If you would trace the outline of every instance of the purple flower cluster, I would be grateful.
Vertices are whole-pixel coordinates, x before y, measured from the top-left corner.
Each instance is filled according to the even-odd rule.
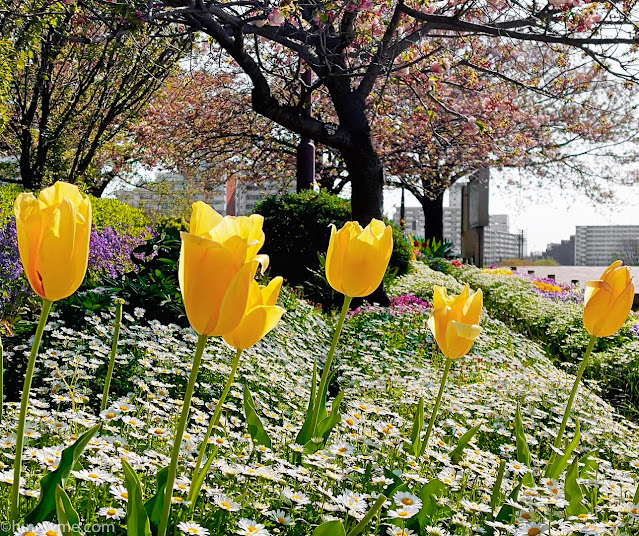
[[[11,219],[0,227],[0,319],[16,311],[19,303],[18,297],[25,294],[28,290],[28,283],[24,275],[17,245],[17,236],[15,220]]]
[[[127,232],[113,227],[105,227],[99,230],[92,230],[90,240],[90,247],[88,269],[88,277],[95,279],[104,276],[113,278],[137,268],[131,260],[131,254],[135,248],[153,235],[152,229],[146,229],[136,236],[131,235]],[[15,219],[11,218],[0,227],[0,319],[12,316],[16,313],[29,291],[29,285],[23,270],[18,249]]]
[[[425,309],[430,307],[429,303],[411,294],[409,294],[396,297],[390,298],[390,306],[393,307],[407,308],[418,309]]]
[[[153,235],[152,231],[148,229],[137,236],[133,236],[114,227],[104,227],[98,231],[92,230],[90,239],[89,272],[92,277],[104,275],[111,278],[117,277],[129,271],[134,270],[135,266],[131,260],[131,255],[134,249]]]
[[[634,324],[630,329],[630,335],[635,337],[638,338],[639,338],[639,324]]]

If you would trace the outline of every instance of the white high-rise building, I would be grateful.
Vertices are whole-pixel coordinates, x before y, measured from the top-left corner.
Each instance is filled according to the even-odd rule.
[[[615,259],[619,258],[634,264],[639,246],[639,226],[577,226],[575,236],[575,266],[607,266]]]

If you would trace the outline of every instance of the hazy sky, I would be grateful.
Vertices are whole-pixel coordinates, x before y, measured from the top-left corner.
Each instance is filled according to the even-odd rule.
[[[575,231],[576,225],[639,225],[639,186],[631,187],[617,187],[615,193],[616,198],[614,202],[603,204],[594,203],[583,194],[572,191],[564,191],[556,187],[541,189],[520,189],[515,186],[505,186],[506,181],[503,177],[493,174],[491,178],[489,208],[491,214],[509,214],[512,233],[522,229],[526,230],[528,241],[528,251],[543,251],[548,243],[568,239]],[[385,212],[391,216],[400,202],[399,190],[386,193],[385,202]],[[407,193],[406,202],[407,206],[420,206],[416,199]],[[445,207],[448,201],[445,197]]]

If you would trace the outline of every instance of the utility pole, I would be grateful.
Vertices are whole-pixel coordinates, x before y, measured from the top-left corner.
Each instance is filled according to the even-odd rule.
[[[298,193],[304,190],[311,189],[314,183],[315,177],[315,146],[313,140],[305,136],[301,136],[300,142],[297,147],[297,172],[296,177],[297,181],[297,185],[296,189]],[[302,85],[302,92],[307,91],[302,103],[302,113],[308,116],[312,116],[312,97],[310,89],[312,82],[312,72],[310,68],[306,68],[301,77]]]

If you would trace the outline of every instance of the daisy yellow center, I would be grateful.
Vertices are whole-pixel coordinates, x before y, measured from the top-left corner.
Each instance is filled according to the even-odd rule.
[[[400,511],[399,513],[398,511],[398,517],[406,517],[408,516],[408,512],[404,511]]]
[[[106,418],[108,419],[112,419],[115,418],[116,414],[112,412],[110,412],[106,414]]]
[[[635,514],[639,513],[639,508],[632,508],[634,509],[630,510],[630,513]]]
[[[222,503],[221,501],[221,506],[226,509],[230,509],[230,504],[228,502],[224,501]]]
[[[177,487],[182,490],[186,489],[186,485],[182,484],[178,484]]]
[[[164,433],[163,430],[159,429],[155,429],[157,430],[154,430],[154,434],[158,435],[162,435]]]
[[[406,505],[410,505],[409,506],[414,504],[413,500],[407,497],[406,497],[401,500],[402,504]]]
[[[588,514],[579,514],[577,517],[581,520],[585,520],[588,519]]]
[[[294,500],[300,500],[300,497],[297,495],[293,495],[290,497]]]
[[[247,529],[248,532],[251,533],[258,533],[258,529],[254,526],[249,526]]]
[[[190,526],[187,530],[187,532],[194,534],[196,534],[198,533],[198,529],[191,527]]]
[[[120,495],[122,498],[127,499],[128,499],[128,492],[122,492]]]
[[[36,536],[36,534],[35,533],[31,531],[26,531],[28,532],[25,532],[23,536]]]
[[[96,479],[100,477],[98,475],[94,473],[91,473],[87,476],[90,478]]]
[[[527,535],[530,536],[538,536],[540,533],[541,535],[541,530],[537,527],[532,527],[527,531]]]
[[[277,517],[277,521],[281,524],[285,524],[285,518],[281,517]]]
[[[531,514],[527,512],[523,512],[521,515],[522,518],[528,520],[532,518]]]
[[[354,421],[351,419],[346,419],[346,423],[351,426],[354,425]]]
[[[341,452],[346,452],[348,449],[344,447],[342,447],[338,449],[340,453]]]
[[[224,443],[224,439],[220,438],[216,439],[216,441],[218,444],[222,444]]]
[[[58,534],[57,532],[53,530],[50,530],[45,533],[45,536],[58,536]]]
[[[106,515],[115,515],[117,513],[115,509],[108,509],[106,513],[108,514]]]

